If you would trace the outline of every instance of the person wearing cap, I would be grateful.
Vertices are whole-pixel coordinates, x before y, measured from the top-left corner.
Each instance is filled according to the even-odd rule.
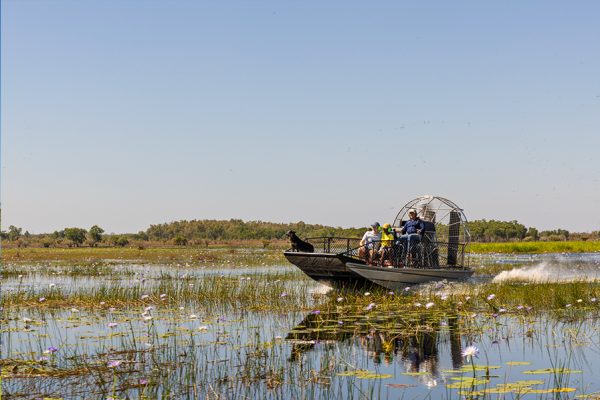
[[[402,235],[400,236],[399,240],[402,250],[402,258],[404,259],[407,253],[407,250],[413,250],[414,246],[421,241],[421,234],[424,233],[425,229],[423,222],[417,215],[416,209],[409,209],[408,213],[409,219],[403,226],[401,231]]]
[[[359,257],[366,259],[367,263],[372,260],[381,239],[380,225],[378,222],[374,222],[371,226],[371,229],[366,232],[363,236],[360,242],[359,253]]]

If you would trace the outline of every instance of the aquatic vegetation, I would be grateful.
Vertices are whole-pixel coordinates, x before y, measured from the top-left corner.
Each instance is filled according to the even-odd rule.
[[[77,274],[68,274],[68,261],[43,262],[27,270],[26,262],[15,262],[3,285],[1,333],[3,358],[0,362],[4,395],[13,398],[272,398],[441,398],[452,399],[460,396],[488,398],[529,396],[533,398],[558,398],[590,395],[600,390],[593,378],[599,360],[584,358],[587,350],[600,348],[600,287],[595,282],[535,283],[494,282],[483,280],[457,284],[437,283],[416,286],[393,292],[379,288],[326,290],[293,269],[263,268],[260,258],[244,269],[230,264],[213,268],[173,263],[158,265],[96,260],[88,275],[80,265]]]

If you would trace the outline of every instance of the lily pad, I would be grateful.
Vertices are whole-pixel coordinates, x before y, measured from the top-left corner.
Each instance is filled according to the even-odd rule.
[[[572,370],[564,368],[546,368],[548,369],[543,369],[531,370],[523,371],[524,374],[566,374],[581,373],[584,371],[578,370]]]

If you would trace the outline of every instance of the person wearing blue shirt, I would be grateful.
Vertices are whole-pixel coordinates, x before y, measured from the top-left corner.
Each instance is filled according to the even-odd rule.
[[[402,260],[406,255],[408,250],[413,250],[413,247],[421,241],[421,234],[425,231],[425,227],[422,220],[417,217],[417,213],[415,209],[409,209],[408,214],[410,219],[406,222],[402,228],[401,232],[402,234],[399,239],[400,244],[402,249]]]

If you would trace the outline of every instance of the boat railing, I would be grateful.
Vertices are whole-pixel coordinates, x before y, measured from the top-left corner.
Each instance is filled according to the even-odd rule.
[[[388,246],[382,245],[381,241],[374,241],[365,245],[350,249],[342,255],[374,266],[402,268],[406,267],[415,268],[464,268],[468,267],[465,262],[466,243],[457,243],[453,241],[446,242],[434,240],[429,240],[432,238],[425,236],[418,242],[413,244],[401,243],[397,240]]]
[[[337,254],[350,252],[354,248],[360,246],[361,238],[334,237],[328,236],[319,237],[307,238],[305,240],[313,245],[315,249],[315,252],[319,252],[333,254]]]

